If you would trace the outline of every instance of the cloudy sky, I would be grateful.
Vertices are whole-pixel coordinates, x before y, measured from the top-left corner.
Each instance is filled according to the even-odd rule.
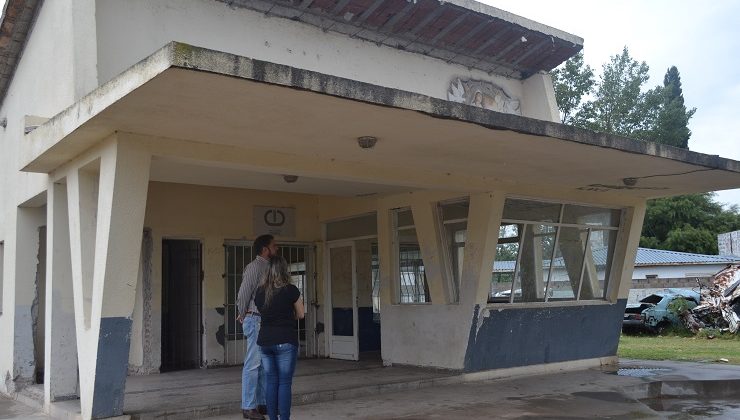
[[[689,123],[692,134],[688,147],[694,151],[740,160],[740,17],[740,0],[689,1],[685,0],[625,0],[617,1],[569,0],[480,0],[493,6],[579,36],[584,39],[584,54],[586,62],[599,74],[602,65],[626,45],[634,59],[646,62],[650,67],[649,88],[661,83],[666,70],[672,65],[677,66],[681,76],[685,100],[688,107],[697,107],[697,112]],[[740,205],[740,190],[718,192],[718,201]]]

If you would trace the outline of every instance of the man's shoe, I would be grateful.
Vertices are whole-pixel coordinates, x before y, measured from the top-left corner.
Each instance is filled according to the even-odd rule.
[[[259,413],[263,415],[267,414],[267,410],[266,405],[258,405],[257,410]]]
[[[247,419],[256,420],[263,420],[266,418],[261,414],[260,414],[258,410],[254,409],[244,410],[245,409],[242,410],[243,418]]]

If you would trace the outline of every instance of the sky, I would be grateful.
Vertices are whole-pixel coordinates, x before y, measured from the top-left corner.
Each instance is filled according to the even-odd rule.
[[[698,108],[689,124],[692,134],[689,143],[690,150],[740,160],[740,0],[689,1],[685,0],[625,0],[615,1],[593,0],[478,0],[493,6],[578,36],[584,39],[584,59],[599,76],[603,64],[627,46],[633,59],[647,63],[650,67],[650,79],[646,86],[650,88],[662,83],[664,74],[670,66],[676,65],[680,73],[686,106]],[[740,205],[740,189],[718,192],[717,200],[723,203]]]

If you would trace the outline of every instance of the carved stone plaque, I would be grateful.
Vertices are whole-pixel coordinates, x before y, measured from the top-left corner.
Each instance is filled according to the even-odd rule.
[[[452,81],[448,93],[448,100],[499,112],[521,115],[520,101],[510,96],[500,87],[490,82],[478,80],[462,80],[458,78]]]

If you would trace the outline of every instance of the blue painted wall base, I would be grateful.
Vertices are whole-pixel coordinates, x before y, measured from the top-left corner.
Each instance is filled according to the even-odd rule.
[[[132,322],[131,318],[117,317],[110,317],[101,319],[92,410],[92,418],[103,418],[123,415],[125,385],[127,376]]]
[[[465,358],[464,370],[468,372],[604,357],[616,355],[626,299],[620,299],[614,304],[529,308],[507,308],[500,310],[491,310],[489,316],[483,319],[481,327],[476,331],[480,314],[480,307],[476,305]]]

